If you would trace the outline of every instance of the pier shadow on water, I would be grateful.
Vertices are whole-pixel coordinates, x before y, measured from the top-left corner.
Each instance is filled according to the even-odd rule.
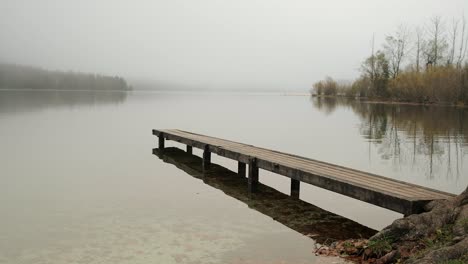
[[[250,208],[255,210],[302,234],[310,237],[320,244],[326,244],[337,240],[362,237],[367,238],[376,233],[376,231],[351,220],[327,211],[299,199],[289,196],[259,182],[258,191],[255,193],[249,193],[247,186],[247,177],[242,177],[222,166],[212,163],[208,169],[203,170],[202,165],[202,158],[188,153],[180,149],[173,147],[163,149],[153,149],[153,153],[165,162],[173,165],[195,178],[202,180],[206,184],[222,191],[227,195],[232,197],[244,203]]]

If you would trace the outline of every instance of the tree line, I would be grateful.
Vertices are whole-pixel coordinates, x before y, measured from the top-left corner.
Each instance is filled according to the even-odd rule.
[[[438,16],[434,16],[424,26],[412,28],[402,24],[391,34],[387,35],[381,48],[375,51],[374,46],[374,37],[372,41],[372,49],[369,57],[365,58],[360,67],[361,76],[350,83],[339,83],[329,77],[314,84],[312,93],[319,95],[380,98],[401,101],[424,103],[437,103],[468,104],[468,64],[466,59],[468,51],[468,25],[465,17],[457,18],[447,21]]]
[[[9,89],[56,90],[131,90],[131,88],[122,77],[97,75],[93,74],[72,72],[50,71],[35,67],[0,63],[0,89]]]

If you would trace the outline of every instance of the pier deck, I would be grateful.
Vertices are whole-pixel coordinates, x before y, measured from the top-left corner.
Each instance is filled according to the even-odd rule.
[[[291,195],[298,197],[299,193],[300,181],[322,188],[407,215],[422,212],[425,204],[433,200],[448,199],[455,195],[440,191],[352,169],[303,157],[222,139],[174,129],[162,129],[153,131],[153,135],[159,136],[159,149],[164,149],[164,140],[171,140],[187,145],[187,152],[191,153],[193,147],[203,149],[203,165],[208,167],[211,162],[211,153],[238,161],[238,175],[245,177],[248,164],[248,187],[250,192],[255,192],[258,184],[259,169],[263,169],[291,178]]]

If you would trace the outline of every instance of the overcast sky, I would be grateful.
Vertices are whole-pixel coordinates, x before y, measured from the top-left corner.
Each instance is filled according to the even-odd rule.
[[[50,69],[69,70],[117,75],[132,79],[161,80],[189,84],[222,88],[254,88],[292,90],[308,89],[313,82],[328,75],[341,79],[353,79],[359,75],[359,63],[370,54],[372,34],[375,33],[376,46],[380,46],[386,34],[390,34],[402,23],[412,26],[424,24],[431,16],[440,15],[449,23],[453,17],[467,16],[468,0],[384,0],[303,0],[260,0],[165,0],[130,1],[112,0],[29,0],[0,0],[0,61],[33,65]]]

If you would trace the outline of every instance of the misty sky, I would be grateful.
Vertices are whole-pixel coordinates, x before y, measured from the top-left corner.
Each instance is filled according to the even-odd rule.
[[[372,33],[376,35],[376,46],[380,46],[386,34],[392,33],[400,23],[404,23],[410,26],[423,25],[431,16],[440,15],[449,23],[454,16],[468,15],[468,0],[426,0],[422,1],[410,0],[350,0],[334,1],[292,0],[287,1],[267,0],[188,0],[184,1],[174,0],[158,1],[78,0],[0,0],[0,61],[39,66],[50,69],[82,71],[123,76],[128,79],[162,80],[205,87],[230,88],[252,88],[294,90],[308,89],[313,82],[328,75],[341,79],[353,79],[359,75],[359,64],[370,52]]]

